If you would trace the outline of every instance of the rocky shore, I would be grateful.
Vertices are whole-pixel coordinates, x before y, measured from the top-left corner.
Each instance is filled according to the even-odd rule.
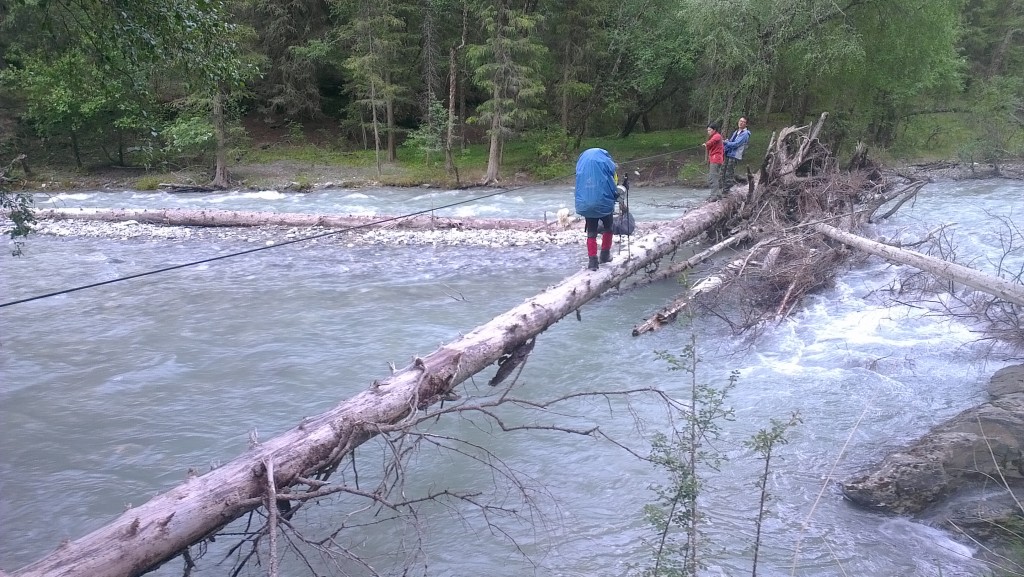
[[[376,228],[345,231],[319,227],[278,227],[266,226],[244,227],[189,227],[146,224],[133,221],[111,222],[64,220],[49,220],[36,223],[34,234],[68,237],[82,237],[149,240],[200,240],[213,239],[268,244],[319,236],[318,242],[333,242],[352,246],[383,245],[397,246],[410,245],[506,247],[548,245],[570,245],[583,244],[582,223],[575,223],[564,229],[555,224],[535,231],[509,230],[441,229],[433,230],[404,230],[392,228]]]
[[[962,534],[972,540],[1001,539],[1020,540],[1019,528],[1024,524],[1024,420],[1024,365],[1013,365],[997,371],[990,380],[988,387],[989,401],[965,411],[937,426],[906,449],[891,454],[865,474],[841,483],[843,495],[856,504],[887,513],[911,516]]]

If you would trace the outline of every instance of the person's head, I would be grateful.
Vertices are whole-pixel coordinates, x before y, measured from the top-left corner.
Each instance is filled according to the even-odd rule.
[[[741,130],[747,126],[747,119],[744,117],[740,117],[738,121],[738,126]]]
[[[709,134],[715,132],[719,132],[720,127],[718,123],[714,122],[712,122],[708,124],[707,128],[709,132]]]

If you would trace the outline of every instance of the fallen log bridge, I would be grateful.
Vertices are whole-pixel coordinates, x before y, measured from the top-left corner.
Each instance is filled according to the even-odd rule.
[[[328,473],[363,443],[382,433],[398,430],[421,409],[442,400],[460,383],[528,343],[547,328],[601,294],[695,238],[726,216],[736,203],[727,199],[699,207],[655,232],[634,241],[629,254],[621,254],[595,272],[583,270],[428,355],[415,358],[411,364],[324,413],[307,419],[279,436],[259,444],[237,458],[201,476],[194,477],[139,506],[129,509],[101,529],[60,546],[51,554],[13,573],[16,577],[123,577],[143,574],[172,559],[246,513],[261,507],[269,486],[276,487],[277,501],[286,500],[289,487],[301,488],[320,473]]]

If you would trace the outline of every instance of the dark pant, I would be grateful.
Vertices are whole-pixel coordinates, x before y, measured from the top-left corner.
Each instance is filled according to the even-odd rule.
[[[588,238],[597,238],[599,223],[603,225],[603,230],[611,232],[613,224],[613,215],[610,214],[602,217],[585,217],[585,230]]]
[[[613,215],[611,214],[601,217],[585,217],[585,229],[587,237],[587,248],[588,256],[593,257],[597,256],[597,239],[599,223],[603,225],[601,244],[601,250],[604,251],[610,250],[613,238],[612,228],[613,224]]]
[[[738,162],[738,159],[727,156],[725,159],[722,179],[721,182],[721,186],[723,193],[729,190],[735,183],[734,172],[735,166]]]
[[[722,164],[710,163],[709,168],[709,173],[708,178],[709,188],[713,191],[712,194],[715,194],[721,187],[721,180]]]

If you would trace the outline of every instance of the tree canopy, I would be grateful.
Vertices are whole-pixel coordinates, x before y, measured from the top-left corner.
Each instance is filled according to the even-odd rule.
[[[117,0],[15,0],[0,11],[0,98],[21,130],[0,140],[0,152],[13,157],[25,143],[57,138],[71,146],[76,157],[125,164],[150,164],[182,152],[184,142],[203,148],[230,137],[229,125],[214,137],[213,123],[244,113],[276,125],[330,120],[347,129],[339,147],[383,149],[391,162],[401,141],[424,126],[459,126],[458,134],[491,147],[488,180],[498,180],[502,146],[525,133],[557,130],[578,149],[580,139],[678,127],[715,120],[727,125],[740,115],[799,123],[822,110],[831,110],[836,125],[833,147],[860,142],[888,147],[898,140],[911,117],[950,112],[974,114],[1000,125],[996,151],[1019,154],[1013,143],[1024,122],[1024,59],[1021,0],[809,0],[796,5],[780,0],[738,0],[725,7],[697,0],[388,0],[384,2],[340,2],[332,0]]]

